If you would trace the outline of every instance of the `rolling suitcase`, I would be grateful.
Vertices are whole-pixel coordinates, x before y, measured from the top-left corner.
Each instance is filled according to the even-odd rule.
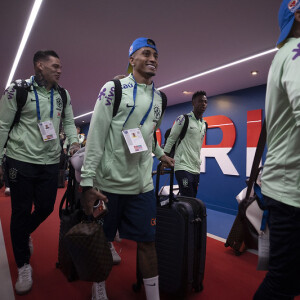
[[[206,238],[207,230],[206,209],[205,205],[201,200],[194,198],[178,196],[174,199],[173,192],[173,183],[174,171],[171,169],[170,184],[170,195],[167,197],[162,196],[158,198],[158,191],[160,176],[160,172],[157,172],[156,183],[156,192],[158,204],[157,211],[156,245],[158,261],[159,284],[161,291],[170,294],[177,295],[177,298],[183,299],[189,289],[193,289],[196,293],[203,289],[203,283],[205,266],[206,250]]]
[[[59,268],[70,282],[78,279],[78,276],[70,255],[68,251],[63,242],[64,237],[67,232],[74,226],[79,223],[82,219],[83,213],[80,207],[79,189],[79,185],[75,178],[75,170],[70,163],[70,168],[68,184],[67,188],[63,197],[61,201],[59,209],[60,225],[59,237],[58,254],[58,262],[56,263],[56,267]]]
[[[207,231],[206,208],[203,202],[199,199],[180,196],[174,198],[173,193],[173,186],[174,170],[169,171],[170,175],[170,196],[158,196],[160,174],[159,169],[160,167],[159,163],[156,180],[156,194],[158,206],[157,208],[156,239],[156,244],[158,264],[159,283],[160,291],[169,295],[174,299],[184,299],[187,292],[192,289],[196,292],[202,291],[203,286],[206,252],[206,237]],[[134,290],[138,290],[143,282],[137,267],[137,275],[138,279],[137,284],[133,286]]]

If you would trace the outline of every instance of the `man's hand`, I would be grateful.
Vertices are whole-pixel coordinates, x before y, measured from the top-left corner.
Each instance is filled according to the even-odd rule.
[[[169,168],[174,167],[175,161],[174,159],[166,155],[164,155],[158,159],[162,162],[161,169],[161,174],[163,174],[164,167],[165,168]]]
[[[93,188],[91,188],[82,193],[81,204],[86,215],[91,215],[93,212],[93,207],[95,203],[98,199],[104,201],[106,204],[108,201],[107,197],[100,192]]]
[[[2,182],[3,178],[3,169],[1,165],[0,166],[0,179]]]
[[[80,148],[80,144],[78,143],[74,143],[70,146],[69,153],[70,151],[70,156],[74,156],[72,155],[75,154]]]

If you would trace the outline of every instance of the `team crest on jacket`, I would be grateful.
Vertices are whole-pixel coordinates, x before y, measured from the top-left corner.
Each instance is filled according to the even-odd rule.
[[[62,109],[63,105],[63,102],[61,98],[59,97],[57,98],[56,99],[56,103],[58,108],[61,109]]]
[[[154,118],[155,120],[153,121],[158,121],[160,119],[161,115],[161,109],[159,105],[155,104],[154,107]]]

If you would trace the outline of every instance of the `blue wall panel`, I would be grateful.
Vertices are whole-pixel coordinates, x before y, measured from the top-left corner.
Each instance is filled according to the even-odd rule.
[[[200,182],[197,197],[205,202],[208,208],[231,214],[236,214],[238,206],[235,197],[246,185],[246,156],[247,134],[247,111],[260,109],[264,109],[266,85],[263,85],[255,87],[233,92],[223,95],[212,97],[208,97],[208,106],[206,111],[204,117],[220,115],[224,115],[232,120],[236,128],[236,140],[234,146],[228,155],[240,176],[224,175],[217,162],[214,158],[206,158],[206,172],[200,174]],[[171,127],[174,121],[178,115],[190,112],[192,108],[191,102],[185,103],[173,106],[167,108],[161,127],[162,137],[166,130]],[[212,145],[218,145],[222,139],[222,131],[217,128],[213,129],[208,129],[207,136],[207,144]]]

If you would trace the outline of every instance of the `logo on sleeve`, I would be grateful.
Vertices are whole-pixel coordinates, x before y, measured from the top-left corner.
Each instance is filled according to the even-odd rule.
[[[7,96],[8,100],[14,99],[13,98],[15,92],[15,90],[13,87],[11,90],[8,88],[4,91],[4,95],[7,94]]]
[[[297,52],[296,53],[292,59],[294,60],[298,57],[300,56],[300,42],[297,46],[299,47],[292,50],[293,52]]]
[[[106,101],[105,105],[111,105],[112,101],[112,97],[114,96],[114,89],[116,88],[112,87],[111,88],[109,92],[109,95],[106,97]]]
[[[103,88],[100,92],[98,96],[98,100],[101,101],[103,96],[104,99],[106,99],[105,105],[107,106],[111,105],[112,101],[112,97],[114,96],[114,87],[111,87],[111,88],[108,95],[106,95],[106,88]]]
[[[100,102],[103,95],[105,99],[105,96],[106,88],[103,88],[100,92],[98,96],[98,99]]]
[[[184,115],[180,115],[182,116],[178,116],[176,120],[176,123],[177,121],[179,125],[183,125],[182,124],[185,119]]]

